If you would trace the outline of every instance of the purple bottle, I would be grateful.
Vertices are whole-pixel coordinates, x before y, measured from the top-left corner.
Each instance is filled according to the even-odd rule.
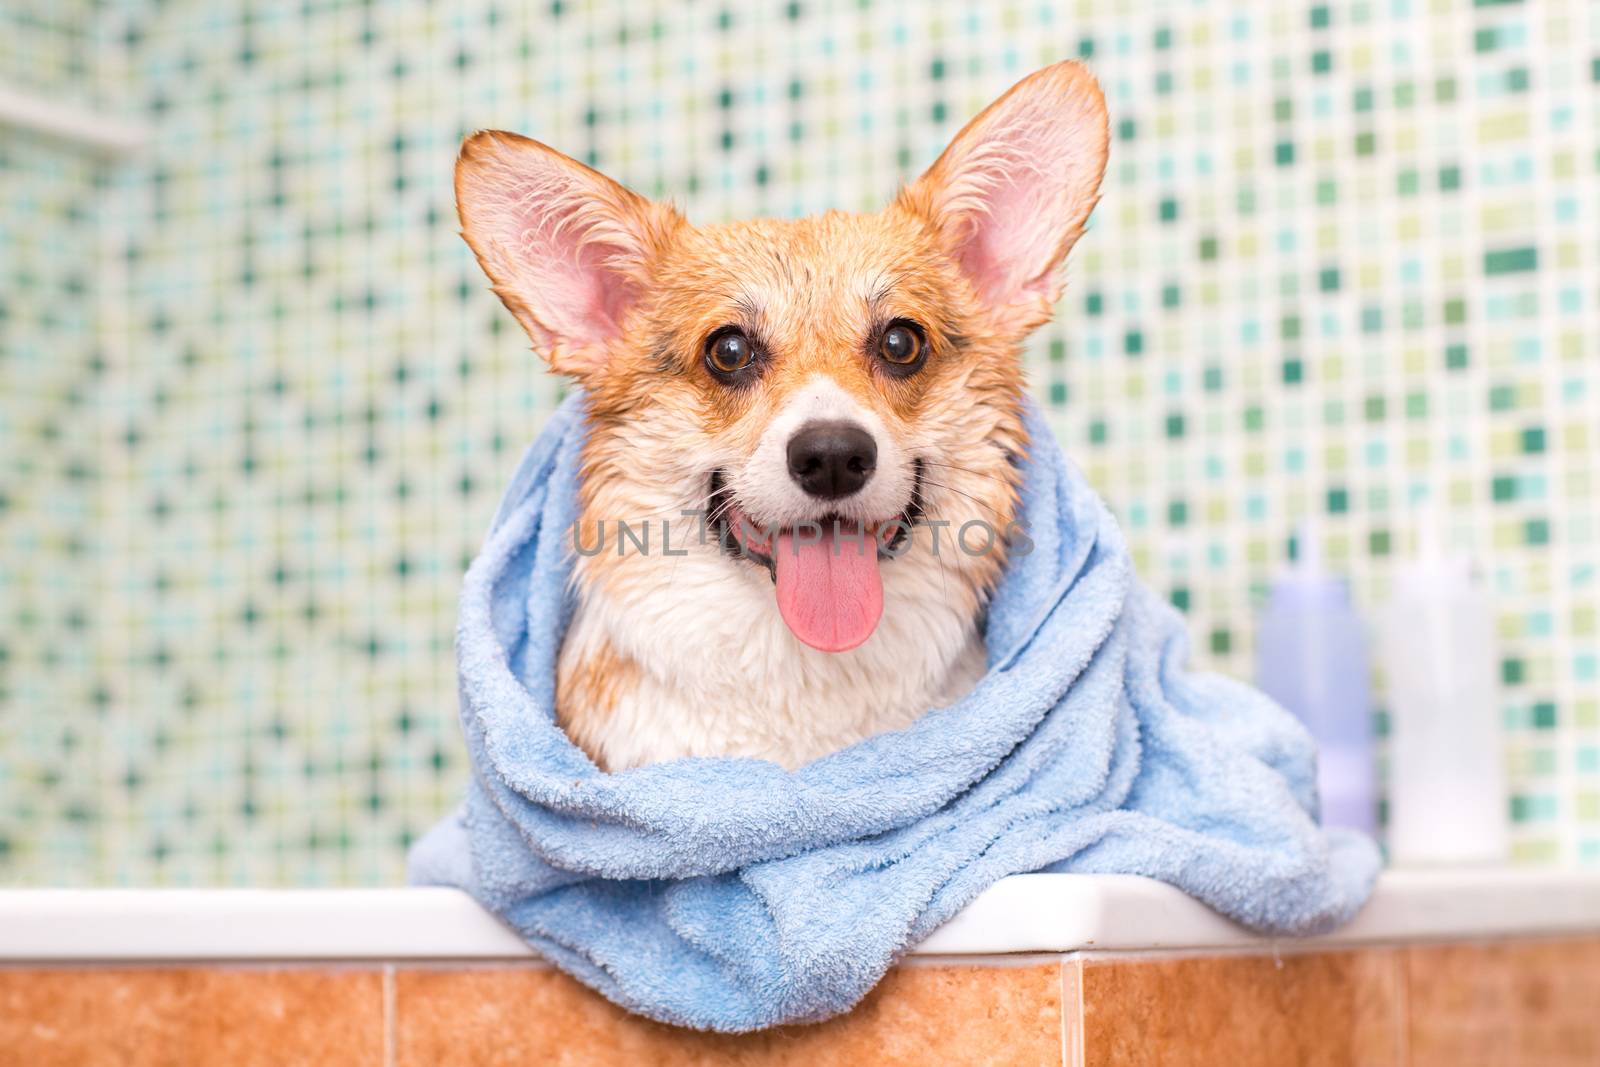
[[[1260,619],[1257,641],[1257,685],[1304,722],[1318,744],[1318,786],[1323,826],[1357,829],[1375,836],[1377,827],[1376,769],[1371,724],[1372,707],[1366,636],[1344,582],[1323,569],[1320,545],[1311,527],[1299,530],[1297,561],[1274,582],[1267,607]]]

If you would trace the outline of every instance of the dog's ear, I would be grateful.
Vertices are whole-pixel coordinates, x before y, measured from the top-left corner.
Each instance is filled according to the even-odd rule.
[[[1045,321],[1062,288],[1061,265],[1096,203],[1108,152],[1108,121],[1103,95],[1091,73],[1075,62],[1062,62],[1035,72],[1011,88],[960,131],[936,162],[901,194],[901,204],[930,221],[983,300],[1006,326],[1021,333]]]
[[[465,139],[456,167],[455,188],[462,233],[501,298],[554,370],[581,377],[602,365],[609,343],[619,336],[625,316],[646,284],[649,262],[682,219],[672,208],[650,202],[584,165],[531,139],[498,131],[481,131]]]

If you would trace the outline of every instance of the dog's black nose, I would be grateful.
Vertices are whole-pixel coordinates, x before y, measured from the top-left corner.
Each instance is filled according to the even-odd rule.
[[[807,494],[824,499],[835,499],[851,495],[863,487],[875,469],[877,449],[873,436],[856,423],[840,421],[808,422],[794,434],[787,445],[787,463],[792,478]]]

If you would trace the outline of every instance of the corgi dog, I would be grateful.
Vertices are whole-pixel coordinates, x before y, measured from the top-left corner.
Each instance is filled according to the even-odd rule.
[[[604,771],[682,757],[758,757],[792,769],[872,735],[900,728],[966,694],[986,671],[983,615],[1010,553],[1026,547],[1016,516],[1024,436],[1021,342],[1049,317],[1063,285],[1062,264],[1094,207],[1108,152],[1107,108],[1093,76],[1069,61],[1027,76],[963,128],[933,165],[880,212],[699,226],[540,143],[507,132],[479,131],[463,142],[454,179],[463,235],[499,296],[553,370],[579,383],[588,415],[573,540],[575,610],[557,662],[556,721]]]

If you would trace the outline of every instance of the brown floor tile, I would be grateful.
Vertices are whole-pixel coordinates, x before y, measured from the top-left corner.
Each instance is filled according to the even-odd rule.
[[[1416,1067],[1464,1067],[1511,1064],[1545,1067],[1593,1067],[1600,1064],[1600,938],[1588,937],[1561,941],[1419,947],[1406,950],[1412,1064]]]
[[[0,969],[0,1065],[7,1067],[155,1067],[255,1067],[261,1065],[381,1067],[383,1044],[382,978],[380,972],[201,968],[61,969]]]
[[[1226,956],[1156,959],[1085,959],[1082,968],[1084,1067],[1154,1064],[1170,1067],[1217,1065],[1232,1067],[1402,1066],[1401,959],[1396,951],[1374,950],[1271,956]]]
[[[969,1065],[1057,1064],[1061,1063],[1060,966],[1052,962],[1023,966],[917,965],[895,969],[854,1013],[822,1024],[738,1036],[710,1035],[662,1026],[630,1016],[559,972],[539,967],[401,970],[397,976],[397,1067],[465,1067],[649,1065],[656,1067],[708,1064],[762,1065],[911,1064]]]

